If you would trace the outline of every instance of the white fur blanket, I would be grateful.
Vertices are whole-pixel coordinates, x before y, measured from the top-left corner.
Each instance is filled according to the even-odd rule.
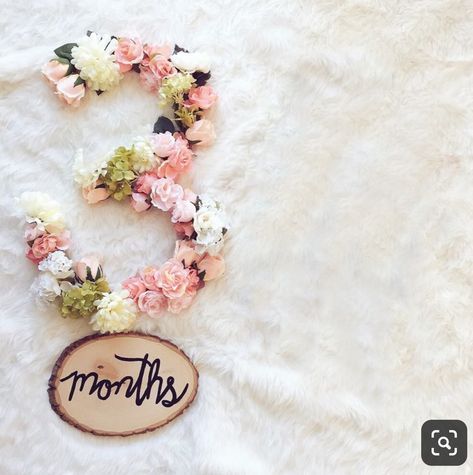
[[[309,0],[95,1],[18,0],[1,5],[2,48],[0,55],[1,265],[0,378],[0,474],[334,474],[427,473],[420,456],[420,427],[429,418],[460,418],[473,428],[473,195],[473,5],[467,0]],[[63,202],[73,235],[75,254],[102,253],[108,278],[115,284],[147,262],[161,262],[172,253],[174,237],[169,221],[158,213],[136,216],[127,206],[109,202],[92,207],[85,204],[72,180],[72,156],[80,146],[90,154],[101,154],[150,129],[159,112],[155,99],[139,88],[136,78],[125,79],[118,89],[98,97],[91,95],[77,111],[61,106],[38,72],[56,46],[78,38],[88,30],[118,34],[138,33],[146,39],[171,41],[212,54],[213,84],[220,97],[215,119],[218,143],[199,155],[193,175],[194,190],[210,192],[225,203],[233,221],[225,251],[228,269],[224,278],[204,288],[188,312],[151,322],[144,320],[139,328],[172,340],[191,356],[202,375],[198,399],[182,417],[155,433],[120,440],[94,437],[70,428],[50,409],[45,388],[53,363],[65,345],[91,332],[85,321],[63,321],[55,310],[40,310],[28,293],[36,270],[23,256],[22,225],[13,197],[27,190],[47,191]]]

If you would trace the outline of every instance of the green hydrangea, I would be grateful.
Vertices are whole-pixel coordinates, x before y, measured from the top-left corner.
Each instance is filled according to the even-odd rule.
[[[185,73],[177,73],[177,74],[164,78],[159,91],[160,105],[163,106],[175,103],[180,105],[183,101],[183,96],[192,86],[196,79],[191,74]]]
[[[132,194],[132,188],[131,184],[136,177],[133,167],[134,147],[128,148],[122,146],[116,149],[107,164],[107,169],[103,180],[112,197],[119,201]]]
[[[90,317],[94,312],[95,314],[97,308],[94,302],[101,299],[106,292],[107,294],[110,290],[108,283],[103,277],[94,282],[87,280],[80,286],[74,287],[62,293],[61,313],[63,317],[70,317],[74,318],[83,317]]]

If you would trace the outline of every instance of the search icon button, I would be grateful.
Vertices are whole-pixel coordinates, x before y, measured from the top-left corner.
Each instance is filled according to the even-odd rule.
[[[441,436],[438,440],[438,446],[441,448],[447,448],[452,451],[448,437],[444,436]]]

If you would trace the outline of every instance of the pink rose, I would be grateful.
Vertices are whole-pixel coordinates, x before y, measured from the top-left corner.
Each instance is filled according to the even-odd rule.
[[[152,290],[148,290],[140,294],[137,301],[138,307],[140,311],[147,314],[151,317],[154,318],[158,317],[165,306],[166,306],[167,300],[161,291]]]
[[[151,72],[160,80],[167,76],[174,74],[176,70],[170,61],[165,57],[159,54],[155,54],[149,62],[148,67]]]
[[[136,275],[128,278],[122,283],[122,287],[127,290],[131,298],[136,302],[137,302],[139,296],[146,291],[147,288],[143,280],[140,275]]]
[[[225,271],[225,263],[223,257],[219,255],[212,256],[207,254],[198,264],[199,272],[205,271],[205,274],[203,280],[208,281],[221,277]]]
[[[147,201],[149,196],[143,193],[132,193],[131,198],[131,204],[135,211],[138,212],[142,212],[148,210],[151,206],[151,204]]]
[[[77,278],[83,282],[88,280],[94,281],[102,277],[103,271],[101,266],[100,259],[96,256],[87,256],[78,261],[74,263],[74,270]]]
[[[212,122],[206,119],[202,119],[195,122],[191,127],[187,129],[186,134],[187,139],[193,142],[198,142],[198,145],[206,147],[211,145],[215,140],[216,136],[214,128]]]
[[[189,279],[189,271],[185,268],[181,262],[174,258],[170,258],[166,263],[161,266],[157,280],[157,284],[161,288],[164,295],[172,300],[183,296],[190,282]]]
[[[162,158],[166,158],[173,152],[175,145],[176,140],[172,134],[168,131],[164,133],[152,134],[150,141],[154,154]]]
[[[134,184],[134,188],[136,192],[143,193],[149,195],[151,192],[152,185],[158,180],[157,174],[152,172],[148,172],[139,176]]]
[[[34,241],[36,238],[44,234],[45,232],[46,231],[40,229],[37,225],[36,223],[31,223],[26,226],[24,235],[24,239],[28,242]]]
[[[195,250],[195,245],[192,241],[184,240],[178,240],[175,245],[174,258],[180,262],[184,262],[183,263],[185,267],[189,267],[195,262],[198,264],[202,258]]]
[[[185,189],[184,192],[184,199],[191,202],[195,203],[197,199],[197,195],[191,190],[189,189]]]
[[[126,38],[124,37],[119,39],[115,53],[116,62],[119,64],[120,70],[123,74],[124,73],[131,70],[134,64],[140,63],[144,55],[143,46],[139,38]]]
[[[194,217],[196,211],[196,207],[192,202],[182,199],[177,201],[172,211],[171,221],[174,223],[179,222],[187,222],[191,221]]]
[[[66,250],[70,244],[70,235],[69,231],[65,231],[60,234],[44,234],[36,238],[33,243],[27,254],[27,258],[36,263],[38,263],[42,260],[47,257],[48,254],[57,250]]]
[[[157,92],[161,84],[160,78],[156,77],[154,73],[146,66],[140,65],[140,71],[139,78],[142,85],[146,90],[152,93]]]
[[[169,59],[171,55],[173,50],[172,46],[167,44],[161,45],[157,45],[145,44],[144,49],[145,54],[151,59],[152,58],[157,55],[163,56],[164,58]]]
[[[78,107],[81,99],[85,96],[85,88],[84,84],[80,84],[76,86],[74,86],[75,81],[78,79],[79,75],[77,74],[72,74],[59,80],[56,85],[56,93],[59,97],[62,100],[73,107]]]
[[[190,306],[194,298],[195,294],[193,295],[189,294],[185,294],[181,297],[176,299],[169,299],[168,302],[168,311],[174,314],[178,314],[179,313]]]
[[[213,106],[217,99],[217,96],[213,90],[210,86],[202,86],[198,87],[194,87],[190,89],[188,95],[188,99],[191,104],[195,105],[201,109],[208,109]]]
[[[159,290],[158,280],[159,276],[159,270],[153,267],[149,266],[143,269],[140,273],[141,278],[145,285],[148,290]]]
[[[153,205],[159,209],[163,211],[168,211],[173,208],[176,202],[183,197],[183,189],[179,184],[175,184],[173,180],[166,178],[162,178],[157,180],[152,186],[151,193],[151,200]]]
[[[158,169],[158,177],[175,178],[181,173],[185,173],[189,171],[192,165],[193,153],[188,147],[188,141],[179,137],[171,154],[166,161],[163,162]]]
[[[69,69],[69,63],[63,63],[57,60],[51,60],[43,66],[41,72],[47,79],[50,83],[54,85],[61,79],[65,77]]]
[[[82,189],[82,195],[86,200],[88,204],[95,204],[106,199],[111,195],[110,191],[103,187],[98,187],[99,183],[95,183],[91,185]]]
[[[195,230],[194,230],[192,222],[182,223],[178,222],[174,224],[174,229],[179,238],[187,237],[190,238],[193,234]]]

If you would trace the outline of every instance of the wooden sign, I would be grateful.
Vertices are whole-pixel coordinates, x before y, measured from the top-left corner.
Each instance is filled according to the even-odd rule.
[[[154,336],[137,333],[120,333],[122,334],[92,335],[81,339],[73,343],[64,350],[54,366],[49,382],[49,398],[52,408],[62,419],[79,429],[96,435],[127,436],[154,430],[164,425],[181,414],[191,403],[196,395],[198,384],[198,373],[188,357],[172,343]]]

